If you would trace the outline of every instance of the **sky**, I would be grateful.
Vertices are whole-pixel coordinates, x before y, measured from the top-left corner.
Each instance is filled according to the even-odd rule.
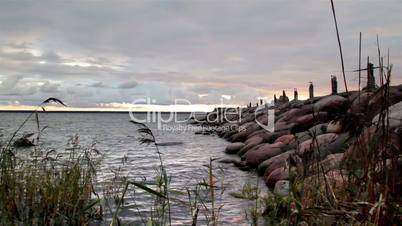
[[[280,95],[284,89],[290,97],[296,87],[302,98],[307,96],[309,82],[314,82],[317,96],[330,93],[330,74],[338,77],[340,92],[343,88],[340,60],[330,1],[270,0],[263,1],[223,0],[219,1],[201,0],[163,1],[152,0],[146,1],[13,1],[1,0],[0,7],[0,109],[28,109],[49,97],[60,98],[70,107],[85,108],[121,109],[134,104],[145,104],[147,98],[154,105],[174,105],[177,99],[183,103],[202,105],[226,104],[243,105],[261,98],[271,100],[274,94]],[[393,65],[393,84],[402,84],[401,72],[402,66],[402,2],[397,0],[374,1],[366,0],[335,1],[335,5],[344,55],[349,89],[357,87],[358,74],[351,71],[358,69],[358,49],[359,31],[363,34],[362,49],[364,65],[368,56],[378,65],[376,37],[378,33],[383,56],[390,48],[390,60]]]

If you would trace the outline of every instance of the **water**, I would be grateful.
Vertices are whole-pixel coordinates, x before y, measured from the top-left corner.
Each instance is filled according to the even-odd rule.
[[[129,122],[130,118],[128,114],[122,113],[39,113],[40,127],[48,126],[41,135],[41,141],[44,146],[54,148],[59,150],[64,148],[69,138],[79,135],[80,144],[84,146],[96,142],[96,147],[102,154],[101,168],[98,177],[99,184],[108,181],[115,175],[111,172],[121,168],[121,174],[126,176],[131,180],[153,180],[159,163],[159,159],[154,147],[143,145],[138,142],[139,135],[135,129],[139,128]],[[185,192],[185,188],[194,188],[194,185],[201,181],[208,178],[207,168],[210,158],[229,158],[223,151],[227,142],[215,136],[196,135],[193,131],[174,131],[158,130],[156,122],[147,124],[155,135],[157,142],[183,142],[179,145],[165,146],[160,147],[164,164],[171,179],[170,187],[174,190]],[[256,183],[258,179],[254,173],[244,172],[239,170],[230,164],[214,162],[215,166],[215,172],[218,178],[224,185],[224,191],[221,196],[221,190],[216,191],[218,199],[216,206],[223,205],[220,213],[219,220],[221,225],[249,225],[245,216],[245,211],[253,202],[235,198],[230,193],[239,192],[246,182]],[[133,224],[142,223],[138,212],[145,216],[150,212],[150,195],[137,189],[134,195],[130,195],[125,204],[130,205],[137,205],[137,207],[129,208],[121,213],[122,219]],[[27,113],[0,113],[0,134],[3,134],[2,140],[6,140],[8,135],[20,125],[28,115]],[[189,207],[175,203],[172,203],[172,225],[190,225],[191,219]],[[36,132],[36,126],[34,116],[21,131],[25,132]],[[186,126],[186,124],[168,123],[167,126]],[[125,155],[127,162],[122,166],[122,159]],[[202,212],[200,212],[200,222],[204,221]],[[188,115],[180,115],[182,119]],[[224,169],[222,174],[219,168]],[[185,199],[187,196],[178,196]],[[101,185],[97,190],[102,190]],[[138,117],[146,117],[139,114]]]

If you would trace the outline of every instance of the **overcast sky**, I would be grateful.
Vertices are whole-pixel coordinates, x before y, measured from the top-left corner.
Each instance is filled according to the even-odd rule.
[[[112,107],[146,97],[154,98],[159,104],[171,104],[175,98],[184,98],[195,104],[218,104],[223,94],[226,103],[244,104],[261,96],[271,99],[274,93],[280,94],[284,88],[290,96],[295,87],[303,97],[306,93],[309,81],[314,82],[318,94],[329,93],[330,74],[338,75],[339,87],[343,89],[338,49],[330,1],[250,1],[150,1],[0,1],[0,105],[36,105],[49,96],[61,98],[71,106],[82,107]],[[394,83],[401,83],[402,45],[402,2],[397,0],[379,1],[335,1],[340,32],[345,58],[346,70],[350,71],[358,68],[358,33],[363,32],[363,63],[367,54],[377,63],[376,35],[379,35],[380,45],[384,54],[390,48],[391,61],[394,65]],[[356,86],[358,77],[357,73],[347,72],[350,86]]]

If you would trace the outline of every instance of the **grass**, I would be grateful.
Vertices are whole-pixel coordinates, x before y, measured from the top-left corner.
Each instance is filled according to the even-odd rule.
[[[78,139],[71,139],[69,148],[65,154],[59,153],[58,154],[51,150],[46,152],[35,148],[30,154],[32,158],[28,160],[18,157],[17,149],[10,147],[2,146],[0,156],[1,161],[0,182],[0,225],[87,225],[94,219],[102,217],[102,209],[100,205],[100,200],[95,192],[94,187],[98,163],[95,159],[97,154],[96,150],[92,147],[84,148],[78,145]]]

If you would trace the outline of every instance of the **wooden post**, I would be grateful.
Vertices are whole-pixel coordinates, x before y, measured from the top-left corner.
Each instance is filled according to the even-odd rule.
[[[294,100],[298,100],[298,93],[297,88],[294,88]]]
[[[314,98],[314,87],[312,82],[310,82],[309,89],[309,97],[310,99]]]
[[[337,86],[337,77],[335,75],[331,75],[331,87],[332,93],[330,94],[335,95],[338,93]]]
[[[373,91],[375,88],[375,84],[374,71],[373,64],[369,62],[367,64],[367,91]]]

